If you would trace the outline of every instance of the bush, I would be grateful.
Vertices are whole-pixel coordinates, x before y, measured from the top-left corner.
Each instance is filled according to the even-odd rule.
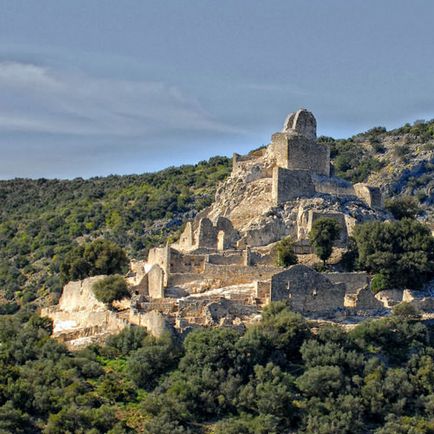
[[[416,319],[420,318],[421,315],[418,309],[410,303],[406,302],[402,302],[392,308],[392,314],[398,317],[402,317],[408,319]]]
[[[404,219],[399,221],[385,222],[369,222],[356,226],[353,235],[357,245],[358,254],[357,263],[358,267],[374,274],[379,274],[383,276],[375,279],[374,288],[383,289],[385,285],[389,288],[407,288],[418,289],[434,275],[434,239],[429,228],[416,220]]]
[[[129,261],[123,249],[116,244],[108,240],[98,239],[92,242],[78,246],[71,251],[65,258],[60,267],[61,274],[64,282],[81,279],[92,276],[99,275],[124,274],[128,269]]]
[[[415,218],[419,213],[420,215],[421,210],[417,202],[413,197],[409,196],[402,196],[400,197],[392,198],[385,201],[385,207],[393,216],[395,218],[399,220],[406,218]]]
[[[283,267],[287,267],[295,264],[299,261],[294,251],[294,246],[292,241],[290,237],[287,237],[278,242],[276,246],[276,252],[277,256],[276,257],[277,265]]]
[[[371,289],[374,294],[375,294],[383,290],[391,289],[390,288],[390,283],[386,277],[382,274],[378,274],[374,275],[371,281]]]
[[[407,145],[397,145],[394,150],[394,154],[402,160],[403,159],[410,153],[410,147]]]
[[[128,289],[125,279],[119,275],[115,275],[113,276],[108,276],[98,281],[93,284],[92,289],[98,301],[102,302],[109,305],[114,301],[130,296]]]
[[[325,217],[317,220],[313,223],[309,238],[316,254],[322,261],[325,266],[326,261],[331,255],[334,242],[338,239],[340,232],[340,224],[334,219]]]

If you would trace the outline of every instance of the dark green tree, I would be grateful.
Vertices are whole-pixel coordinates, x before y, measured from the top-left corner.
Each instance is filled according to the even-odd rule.
[[[108,305],[111,305],[113,301],[121,300],[121,299],[129,296],[130,294],[128,290],[127,284],[125,280],[122,276],[118,275],[114,275],[105,277],[99,280],[92,285],[92,289],[98,301],[100,301]]]
[[[334,243],[338,239],[341,229],[339,223],[335,219],[324,217],[325,218],[320,218],[313,223],[311,231],[309,235],[309,239],[317,256],[322,260],[324,265],[331,255]]]
[[[386,200],[385,204],[385,208],[395,217],[393,218],[400,220],[404,218],[415,218],[421,211],[421,209],[415,198],[411,196],[401,196]]]
[[[358,255],[357,263],[359,268],[378,275],[378,290],[388,288],[406,288],[418,289],[434,275],[434,239],[428,227],[413,219],[404,219],[399,221],[385,222],[369,222],[356,226],[353,235],[357,245]]]
[[[294,252],[294,245],[290,237],[287,237],[278,242],[276,246],[276,257],[277,265],[283,267],[287,267],[296,264],[298,261],[297,255]]]
[[[111,241],[103,239],[97,239],[95,241],[78,246],[72,249],[65,257],[60,266],[61,275],[64,281],[83,279],[87,277],[97,275],[124,274],[128,269],[129,262],[125,252],[120,246]]]

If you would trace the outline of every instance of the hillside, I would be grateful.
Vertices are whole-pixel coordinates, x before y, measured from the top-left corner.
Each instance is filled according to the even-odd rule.
[[[230,159],[223,157],[215,157],[195,165],[167,169],[151,174],[120,176],[111,176],[103,178],[64,180],[35,180],[19,179],[0,182],[0,198],[2,205],[0,212],[0,285],[4,297],[11,300],[15,297],[25,302],[60,291],[61,283],[58,275],[59,259],[83,239],[103,236],[125,247],[130,256],[140,258],[149,246],[163,243],[167,237],[179,230],[184,221],[211,203],[216,186],[230,172]]]
[[[124,246],[131,258],[142,258],[150,246],[163,244],[167,238],[179,231],[185,221],[210,204],[218,184],[229,174],[231,163],[227,157],[216,157],[196,165],[171,168],[151,174],[68,180],[33,180],[19,179],[0,182],[0,196],[2,203],[0,214],[0,287],[4,298],[24,303],[37,299],[43,303],[60,292],[61,284],[58,273],[60,259],[76,244],[87,238],[106,237]],[[381,188],[387,196],[410,195],[415,197],[425,212],[420,216],[429,224],[433,224],[434,121],[419,122],[390,131],[377,127],[347,139],[320,137],[319,142],[327,143],[331,146],[332,168],[336,175],[352,182],[366,181]]]

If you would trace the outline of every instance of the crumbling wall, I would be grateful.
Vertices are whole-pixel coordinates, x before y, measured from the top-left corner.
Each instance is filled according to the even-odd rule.
[[[265,280],[270,278],[272,274],[281,271],[281,268],[273,266],[257,266],[259,267],[250,266],[215,265],[207,263],[205,266],[204,276],[208,278],[217,278],[224,282],[223,287],[240,283],[247,283],[258,280]]]
[[[271,300],[271,280],[266,280],[268,281],[256,281],[255,284],[255,297],[259,300],[261,304],[268,304]]]
[[[187,222],[183,231],[180,236],[179,241],[178,239],[177,246],[182,250],[191,250],[194,246],[194,240],[193,227],[192,222]]]
[[[357,196],[369,206],[375,208],[383,208],[384,204],[383,197],[380,188],[370,186],[364,183],[358,183],[354,185],[354,189]]]
[[[329,177],[322,175],[312,174],[312,180],[314,184],[316,192],[319,193],[328,194],[339,197],[354,196],[356,195],[355,191],[352,184],[345,180],[335,177]]]
[[[216,249],[217,245],[217,232],[210,219],[206,218],[202,218],[199,223],[197,234],[197,247],[201,248],[203,247],[207,248]]]
[[[138,326],[145,327],[149,333],[153,336],[158,338],[162,337],[165,333],[173,333],[173,328],[167,320],[162,313],[156,310],[152,310],[147,312],[140,312],[135,309],[130,309],[129,320],[130,323]]]
[[[170,267],[171,273],[198,273],[203,272],[204,268],[204,264],[206,259],[205,255],[190,254],[177,252],[176,250],[172,250],[170,261]]]
[[[306,233],[309,234],[312,229],[314,222],[322,218],[330,218],[335,220],[338,222],[340,229],[339,237],[334,244],[337,246],[345,246],[348,240],[348,236],[347,227],[344,214],[339,212],[324,212],[313,210],[309,210],[308,216],[308,220],[307,229]]]
[[[244,250],[239,250],[237,251],[228,251],[222,252],[218,254],[210,254],[208,257],[208,263],[216,265],[245,265]]]
[[[165,276],[164,270],[157,264],[154,264],[151,268],[147,274],[148,280],[148,291],[149,297],[158,299],[159,298],[164,298]]]
[[[284,202],[301,197],[310,197],[315,194],[315,188],[310,175],[308,172],[299,170],[290,170],[276,166],[273,170],[272,185],[272,200],[275,205],[278,205]]]
[[[337,273],[323,273],[323,275],[329,279],[333,283],[341,283],[345,284],[346,290],[352,292],[364,287],[369,286],[370,281],[369,276],[366,272],[341,272]]]
[[[308,267],[303,265],[294,265],[288,269],[272,276],[271,281],[271,301],[282,300],[289,300],[292,309],[299,312],[306,313],[312,313],[331,312],[344,307],[345,289],[345,285],[341,284],[334,284],[323,275]]]
[[[47,308],[41,309],[41,316],[50,318],[53,322],[53,337],[67,344],[68,348],[74,349],[90,343],[99,341],[104,336],[117,333],[123,329],[126,324],[119,314],[109,310],[105,304],[98,301],[95,296],[92,289],[93,284],[107,276],[94,276],[81,281],[69,282],[64,288],[58,305]]]
[[[206,248],[215,250],[216,249],[223,250],[228,249],[234,246],[239,237],[238,233],[234,228],[231,221],[223,216],[219,216],[214,226],[210,219],[206,217],[200,219],[195,236],[197,240],[196,248]]]
[[[170,265],[171,249],[169,246],[152,248],[150,248],[148,255],[148,262],[147,260],[149,266],[156,265],[160,266],[164,272],[166,277],[164,278],[166,279],[164,283],[166,283],[168,274],[170,273]]]
[[[302,243],[303,241],[308,239],[310,231],[312,230],[313,225],[318,219],[325,218],[331,218],[337,221],[340,227],[340,232],[339,237],[335,244],[338,247],[346,245],[348,238],[347,222],[344,214],[340,212],[330,212],[318,211],[314,209],[306,209],[300,206],[298,211],[297,220],[297,241]],[[301,244],[298,248],[302,249]]]

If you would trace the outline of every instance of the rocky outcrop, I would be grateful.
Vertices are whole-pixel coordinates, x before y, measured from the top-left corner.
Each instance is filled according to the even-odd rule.
[[[46,316],[53,320],[53,337],[63,342],[71,349],[76,349],[94,342],[98,342],[104,340],[106,336],[117,333],[123,329],[128,323],[123,315],[114,311],[109,310],[105,304],[98,301],[95,297],[91,285],[107,276],[96,276],[85,279],[81,281],[69,282],[63,289],[62,295],[57,306],[42,309],[41,316]]]

